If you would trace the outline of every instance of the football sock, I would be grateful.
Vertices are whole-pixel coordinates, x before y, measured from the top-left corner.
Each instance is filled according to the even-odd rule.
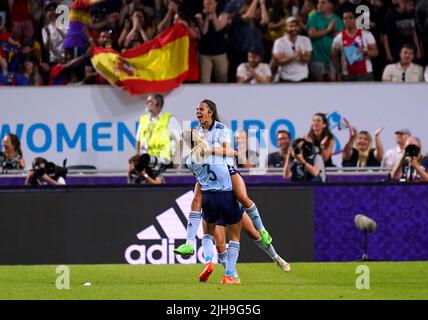
[[[194,248],[194,244],[196,237],[197,231],[200,225],[201,219],[202,216],[200,212],[195,211],[191,211],[189,215],[189,218],[187,226],[187,239],[186,244],[192,245]]]
[[[222,253],[221,253],[218,255],[220,263],[221,263],[225,270],[226,270],[227,262],[227,251],[226,251]],[[234,276],[238,276],[238,274],[236,270],[236,266],[235,265],[235,270],[234,270],[232,275]]]
[[[264,229],[264,227],[257,207],[254,203],[250,208],[245,208],[245,210],[248,215],[252,221],[257,231],[260,231]]]
[[[259,248],[268,254],[271,258],[271,259],[275,259],[277,256],[277,254],[272,244],[271,244],[266,247],[263,243],[262,239],[260,237],[258,240],[254,240],[254,241]]]
[[[202,241],[203,252],[206,263],[212,261],[213,250],[214,244],[213,240],[213,236],[212,236],[208,234],[204,234]]]
[[[225,269],[226,269],[227,263],[227,250],[222,253],[219,253],[218,256],[220,262]]]
[[[234,275],[234,273],[236,273],[235,269],[239,254],[240,246],[240,242],[230,241],[229,244],[227,252],[227,258],[226,275],[229,276]]]

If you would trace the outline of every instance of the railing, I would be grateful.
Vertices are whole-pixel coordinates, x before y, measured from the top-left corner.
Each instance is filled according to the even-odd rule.
[[[375,167],[366,168],[356,167],[344,167],[342,168],[333,167],[325,169],[328,176],[342,176],[362,175],[366,176],[375,175],[387,175],[391,172],[391,168]],[[86,170],[69,170],[68,176],[77,176],[75,177],[84,176],[92,177],[100,176],[98,177],[119,176],[126,176],[126,171],[114,170],[116,171],[110,171],[90,170],[84,169]],[[238,169],[242,175],[253,175],[276,176],[282,176],[283,168],[268,168],[263,172],[255,170],[243,168]],[[187,176],[192,176],[189,170],[185,168],[178,168],[176,169],[168,169],[164,174],[165,177]],[[0,178],[5,177],[13,177],[26,176],[28,171],[22,170],[8,170],[1,174],[0,173]]]

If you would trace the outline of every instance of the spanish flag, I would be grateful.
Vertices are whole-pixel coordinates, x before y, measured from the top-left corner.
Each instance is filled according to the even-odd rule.
[[[189,35],[186,27],[181,24],[175,24],[160,34],[154,39],[145,43],[140,46],[121,53],[111,49],[95,48],[93,51],[92,63],[95,69],[108,81],[113,85],[121,86],[131,94],[139,94],[169,91],[179,86],[187,77],[189,69]]]

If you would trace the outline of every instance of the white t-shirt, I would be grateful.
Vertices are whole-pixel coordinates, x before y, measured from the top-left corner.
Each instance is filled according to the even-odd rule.
[[[341,62],[342,74],[348,75],[347,65],[348,64],[343,47],[343,35],[341,31],[340,33],[336,35],[333,41],[332,47],[336,49],[341,49]],[[369,45],[376,44],[376,41],[372,33],[366,30],[361,30],[361,36],[357,36],[354,41],[358,43],[358,45],[363,47],[366,51]],[[365,56],[366,67],[367,73],[373,72],[372,62],[369,56]]]
[[[304,53],[312,50],[312,44],[309,38],[305,36],[298,35],[296,40],[294,44],[290,41],[287,35],[282,37],[275,40],[273,48],[273,55],[282,53],[285,57],[289,57],[293,55],[296,50],[299,49]],[[282,66],[278,69],[279,75],[282,80],[295,81],[300,81],[308,77],[309,73],[308,64],[304,62],[299,61],[295,61]]]
[[[42,29],[42,32],[43,42],[46,47],[47,42],[50,37],[51,44],[49,52],[49,61],[52,62],[59,62],[61,56],[64,38],[52,22]]]
[[[428,82],[428,64],[425,68],[424,77],[425,82]]]
[[[403,155],[404,151],[399,146],[395,146],[397,147],[388,150],[385,155],[383,162],[383,166],[386,167],[393,168],[397,162],[398,163],[400,161]]]
[[[411,63],[409,67],[405,71],[399,61],[398,63],[389,64],[385,68],[382,77],[382,81],[391,82],[423,82],[423,68],[417,64]],[[404,73],[404,78],[403,76]]]
[[[271,70],[268,64],[264,63],[259,63],[257,67],[255,69],[255,73],[260,76],[267,77],[267,76],[271,76]],[[245,81],[250,78],[250,74],[248,69],[247,67],[248,63],[241,63],[238,67],[236,76],[239,77],[243,78],[244,80]],[[254,77],[250,82],[250,84],[257,84],[258,82]]]

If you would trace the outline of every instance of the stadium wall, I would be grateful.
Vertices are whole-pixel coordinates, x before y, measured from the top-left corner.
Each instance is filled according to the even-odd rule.
[[[20,189],[1,190],[0,195],[1,210],[0,217],[0,265],[39,264],[64,264],[124,263],[137,264],[196,263],[196,258],[185,260],[174,255],[171,249],[185,241],[186,233],[185,227],[193,194],[190,187],[142,188],[118,188],[92,187],[87,189],[67,187],[57,189],[35,190],[24,192]],[[273,237],[277,251],[291,261],[357,261],[362,255],[363,233],[355,228],[353,220],[356,214],[364,214],[374,219],[378,226],[376,232],[369,235],[369,257],[374,260],[390,261],[407,260],[428,260],[428,184],[400,185],[379,183],[345,184],[341,183],[322,186],[282,186],[250,187],[249,192],[263,214],[263,220]],[[270,260],[243,234],[240,262],[264,262]],[[198,261],[202,260],[200,245],[202,230],[198,232]]]
[[[339,84],[253,85],[249,86],[227,85],[184,85],[166,96],[165,110],[174,113],[180,122],[195,125],[195,107],[202,98],[209,98],[217,102],[222,120],[235,132],[238,128],[267,130],[260,146],[270,152],[275,148],[275,134],[278,129],[287,129],[293,137],[306,135],[309,130],[312,115],[316,112],[328,113],[329,122],[336,139],[335,153],[340,153],[349,138],[352,126],[374,132],[377,128],[385,126],[382,138],[386,149],[394,146],[394,131],[400,128],[407,127],[424,141],[428,141],[428,135],[424,120],[428,118],[428,88],[426,84],[387,84],[377,83],[353,84]],[[26,159],[43,156],[59,164],[67,157],[69,165],[91,164],[104,171],[126,170],[128,157],[133,154],[138,117],[144,112],[144,96],[131,96],[120,89],[104,86],[87,86],[83,87],[9,88],[0,90],[0,139],[9,132],[17,133],[21,139]],[[340,164],[340,155],[333,160]]]

